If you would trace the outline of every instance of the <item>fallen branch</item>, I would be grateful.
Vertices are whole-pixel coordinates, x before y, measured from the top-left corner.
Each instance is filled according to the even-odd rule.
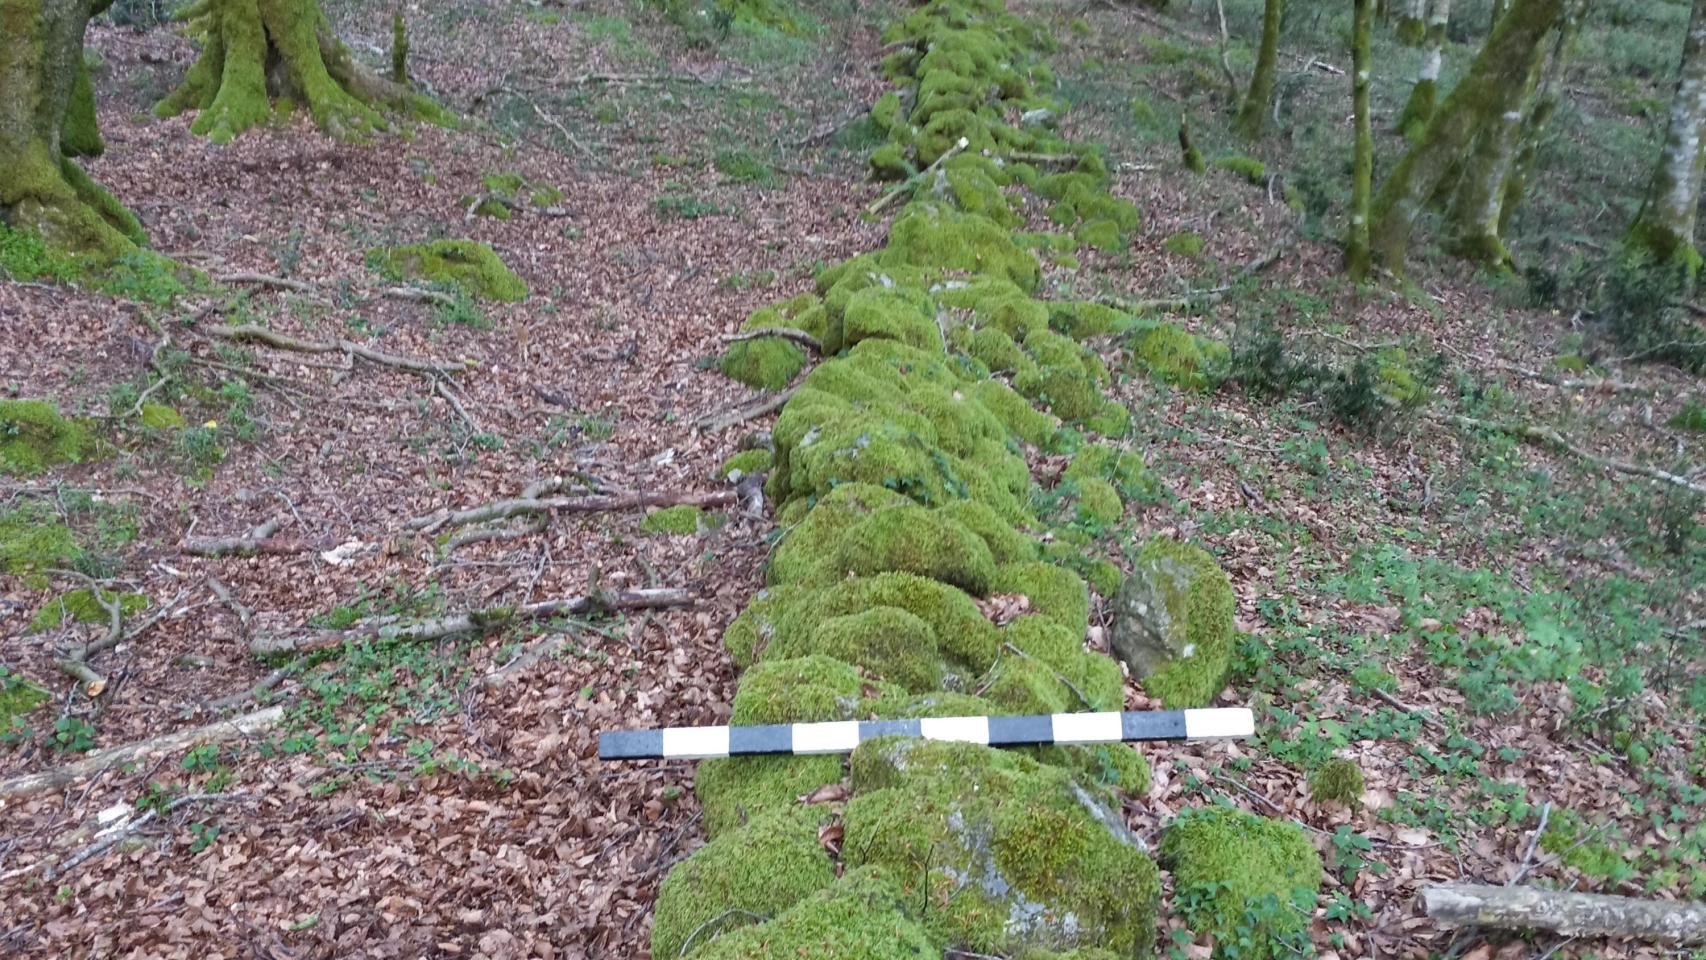
[[[158,818],[160,812],[156,809],[151,809],[122,825],[112,828],[103,836],[66,860],[63,864],[48,863],[43,875],[45,879],[51,879],[56,875],[73,869],[85,862],[105,852],[140,830]],[[246,798],[244,794],[198,793],[175,798],[167,804],[167,813],[173,812],[191,803],[219,801],[235,801]]]
[[[566,498],[556,497],[520,498],[496,501],[459,511],[440,511],[410,520],[405,526],[409,529],[430,533],[447,526],[456,526],[533,514],[606,512],[665,506],[688,505],[700,507],[715,507],[728,506],[734,502],[735,496],[731,491],[699,492],[664,491],[645,493],[629,493]]]
[[[1457,414],[1430,414],[1429,419],[1467,429],[1479,429],[1500,433],[1544,447],[1568,453],[1590,463],[1621,473],[1649,478],[1695,493],[1706,494],[1706,486],[1679,475],[1661,469],[1600,456],[1585,450],[1567,440],[1556,429],[1521,423],[1509,423],[1479,419]]]
[[[1706,903],[1662,901],[1515,886],[1493,886],[1454,883],[1423,888],[1420,895],[1426,914],[1447,925],[1546,930],[1569,936],[1599,936],[1626,937],[1686,944],[1706,942]]]
[[[392,618],[381,618],[343,630],[317,630],[295,635],[257,638],[250,643],[250,650],[257,655],[313,651],[339,646],[350,641],[417,642],[438,640],[469,633],[482,632],[517,622],[569,615],[581,615],[606,610],[648,609],[689,605],[695,601],[689,590],[678,588],[659,588],[594,594],[507,607],[494,607],[414,622],[402,622]]]
[[[283,706],[273,706],[233,718],[218,721],[187,730],[166,734],[143,741],[93,751],[74,762],[42,772],[17,776],[0,782],[0,801],[32,795],[60,788],[109,767],[128,763],[156,753],[170,753],[203,743],[219,743],[248,738],[274,727],[283,716]]]
[[[200,328],[200,332],[211,337],[236,342],[253,342],[291,351],[314,354],[342,353],[351,357],[357,357],[379,365],[392,367],[415,373],[432,375],[453,373],[466,369],[463,363],[448,363],[386,353],[348,340],[326,341],[309,341],[254,325],[244,324],[228,326]]]
[[[1261,273],[1278,261],[1284,255],[1284,245],[1276,244],[1263,255],[1243,265],[1237,278],[1231,282],[1216,287],[1191,292],[1178,297],[1143,300],[1128,300],[1123,298],[1108,296],[1098,298],[1098,302],[1129,312],[1170,311],[1184,311],[1193,307],[1217,302],[1230,292],[1243,280]]]
[[[723,342],[732,343],[772,337],[796,342],[821,355],[823,351],[822,343],[818,338],[802,330],[780,327],[765,327],[722,336]]]
[[[273,537],[283,523],[280,519],[274,518],[259,525],[244,534],[226,537],[186,537],[180,545],[180,552],[193,556],[216,557],[232,555],[249,555],[261,553],[276,554],[301,553],[311,548],[302,540],[280,540]]]
[[[867,215],[874,216],[901,195],[910,191],[933,174],[944,162],[968,148],[969,140],[962,136],[954,146],[947,150],[921,172],[912,176],[892,189],[868,207],[866,211]]]
[[[707,432],[716,432],[777,410],[783,406],[800,387],[794,386],[764,398],[759,401],[738,407],[726,413],[703,418],[695,424],[697,429]]]
[[[320,292],[318,286],[310,282],[251,272],[236,272],[216,276],[215,280],[221,283],[234,284],[249,284],[273,287],[292,291],[320,299]]]

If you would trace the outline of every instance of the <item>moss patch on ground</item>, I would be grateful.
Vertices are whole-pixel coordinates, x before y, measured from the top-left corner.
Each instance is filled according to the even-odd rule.
[[[507,267],[499,256],[486,244],[464,239],[443,239],[373,252],[386,273],[400,277],[412,277],[432,283],[448,284],[462,289],[473,296],[492,301],[516,302],[525,299],[529,291],[524,281]]]
[[[95,443],[86,426],[62,415],[54,405],[44,400],[0,400],[0,473],[25,476],[39,473],[56,464],[81,461],[93,451]]]
[[[640,524],[640,531],[649,534],[692,535],[698,532],[706,522],[706,516],[700,508],[690,505],[678,505],[654,510],[645,515]]]
[[[1299,942],[1308,950],[1306,927],[1324,876],[1319,855],[1302,829],[1295,825],[1259,817],[1231,807],[1219,806],[1185,810],[1163,832],[1159,855],[1174,875],[1175,899],[1195,928],[1211,930],[1219,940],[1229,938],[1243,946],[1247,940],[1250,949],[1237,955],[1259,958],[1290,954],[1273,950],[1276,943]]]

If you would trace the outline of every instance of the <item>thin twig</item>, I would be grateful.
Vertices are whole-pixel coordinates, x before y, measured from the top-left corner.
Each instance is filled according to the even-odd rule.
[[[1506,883],[1507,886],[1515,886],[1528,874],[1535,851],[1546,829],[1550,814],[1551,805],[1548,801],[1543,803],[1540,814],[1539,823],[1529,841],[1525,853],[1517,871]]]
[[[802,330],[783,327],[763,327],[732,334],[722,334],[722,341],[729,343],[741,342],[764,338],[776,338],[788,340],[798,343],[816,353],[821,355],[823,351],[822,342],[816,337]]]
[[[705,432],[716,432],[767,414],[781,408],[800,388],[796,385],[764,398],[760,401],[739,407],[725,413],[704,418],[695,424],[696,428]]]

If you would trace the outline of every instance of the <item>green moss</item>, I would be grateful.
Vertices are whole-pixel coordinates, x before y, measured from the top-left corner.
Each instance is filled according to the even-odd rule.
[[[1263,958],[1276,955],[1270,945],[1275,938],[1299,934],[1306,929],[1323,876],[1319,855],[1301,828],[1223,806],[1184,810],[1163,832],[1159,855],[1174,875],[1176,902],[1195,904],[1186,917],[1199,929],[1207,928],[1220,939],[1233,937],[1252,948],[1236,955]]]
[[[933,203],[914,203],[895,223],[882,256],[885,262],[985,274],[1009,280],[1025,291],[1034,289],[1040,277],[1040,269],[1034,256],[1016,245],[1008,231],[987,217],[955,211]]]
[[[1067,949],[1095,945],[1125,956],[1143,956],[1152,950],[1159,885],[1157,871],[1111,808],[1062,769],[1040,765],[1021,755],[969,744],[883,739],[863,743],[851,757],[855,795],[844,812],[844,856],[851,865],[878,865],[893,871],[934,941],[981,953],[1011,955],[1027,948]]]
[[[835,585],[789,604],[777,617],[772,633],[779,644],[806,647],[820,624],[829,619],[881,607],[900,608],[930,626],[934,645],[954,664],[975,673],[983,671],[994,661],[998,644],[996,630],[965,591],[938,581],[905,572],[890,572],[871,577],[857,577],[839,581]]]
[[[1205,243],[1200,234],[1189,231],[1171,234],[1162,241],[1162,248],[1169,253],[1186,257],[1196,257],[1202,253]]]
[[[150,429],[161,430],[180,428],[185,426],[186,422],[181,414],[172,407],[160,404],[145,403],[140,406],[139,418],[143,426]]]
[[[688,954],[696,960],[770,960],[784,956],[792,960],[929,960],[940,955],[922,927],[908,915],[912,907],[892,873],[878,867],[863,867],[848,871],[839,881],[811,895],[767,923],[745,927],[715,940],[708,948]]]
[[[1081,421],[1099,414],[1105,401],[1095,380],[1078,363],[1072,366],[1040,367],[1021,373],[1014,378],[1014,388],[1023,395],[1046,404],[1051,412],[1066,421]]]
[[[385,269],[394,275],[415,277],[431,282],[455,285],[480,298],[496,301],[521,301],[529,294],[526,284],[510,270],[489,246],[470,240],[446,239],[398,247],[377,253]]]
[[[985,542],[962,523],[934,511],[915,506],[901,506],[879,510],[849,529],[834,557],[832,569],[865,576],[891,571],[912,573],[950,584],[979,597],[988,593],[997,572],[993,558]]]
[[[1137,453],[1118,449],[1105,443],[1085,444],[1077,450],[1063,475],[1063,479],[1077,481],[1087,478],[1097,478],[1111,481],[1123,500],[1147,502],[1155,500],[1161,484]]]
[[[700,508],[689,505],[678,505],[651,511],[641,520],[640,529],[643,533],[654,534],[686,535],[698,533],[705,520],[703,513]]]
[[[995,593],[1022,594],[1030,599],[1031,610],[1064,628],[1080,639],[1086,634],[1089,622],[1089,600],[1085,582],[1071,571],[1051,563],[1037,562],[1002,565],[996,572],[992,588]]]
[[[1258,159],[1244,155],[1228,155],[1215,159],[1214,167],[1236,174],[1254,185],[1261,186],[1265,185],[1267,175],[1265,165]]]
[[[1218,342],[1194,336],[1182,328],[1166,323],[1157,323],[1134,332],[1130,342],[1133,359],[1153,377],[1163,382],[1193,389],[1210,389],[1216,384],[1227,355],[1226,347]]]
[[[916,172],[916,168],[910,163],[904,150],[900,145],[891,143],[879,147],[870,154],[869,161],[873,176],[878,180],[893,181],[904,180]]]
[[[34,475],[56,464],[83,460],[93,449],[94,443],[83,423],[62,416],[52,404],[42,400],[0,400],[0,474]]]
[[[1035,539],[1018,531],[987,504],[972,499],[951,503],[939,508],[939,512],[963,524],[979,536],[989,548],[992,556],[998,565],[1034,560],[1038,557],[1041,547]]]
[[[714,838],[773,812],[783,810],[797,803],[797,798],[842,778],[842,760],[841,756],[824,755],[820,756],[763,756],[716,759],[700,762],[695,775],[695,792],[701,803],[706,836]]]
[[[1091,561],[1084,572],[1084,577],[1099,596],[1110,599],[1115,596],[1124,580],[1124,572],[1114,563],[1104,558],[1098,558]]]
[[[1050,321],[1051,327],[1077,340],[1082,340],[1122,331],[1131,325],[1133,318],[1119,310],[1093,301],[1070,301],[1051,304]]]
[[[26,503],[0,511],[0,570],[23,579],[26,585],[38,588],[45,587],[47,580],[40,572],[49,568],[73,565],[84,556],[69,527],[55,515],[35,504]]]
[[[30,621],[29,630],[36,631],[55,629],[69,621],[107,623],[110,619],[110,612],[97,600],[93,591],[87,588],[79,588],[65,593],[50,600],[39,609]],[[119,606],[122,617],[127,619],[145,610],[150,603],[147,595],[139,593],[120,593],[102,590],[101,601]]]
[[[770,659],[754,664],[744,673],[734,700],[731,722],[738,724],[763,724],[819,722],[854,718],[865,682],[853,663],[822,655],[807,655],[790,659]]]
[[[654,956],[673,958],[713,943],[716,938],[753,921],[746,915],[773,916],[836,881],[832,862],[818,840],[818,827],[828,817],[827,807],[807,805],[776,811],[716,838],[670,871],[659,888],[654,908],[651,947]]]
[[[766,572],[771,584],[806,584],[832,582],[842,578],[832,569],[824,570],[826,563],[832,563],[840,544],[851,530],[874,510],[909,503],[905,496],[883,488],[866,484],[851,483],[837,486],[819,500],[799,522],[788,528],[773,554]]]
[[[1074,235],[1079,242],[1103,252],[1115,252],[1125,248],[1125,241],[1122,233],[1112,220],[1103,220],[1085,221],[1075,230]]]
[[[889,682],[915,693],[935,689],[941,683],[942,669],[935,630],[921,618],[897,607],[877,606],[859,612],[823,620],[812,633],[805,652],[824,655],[858,666],[869,677]],[[779,655],[788,655],[792,652],[780,643],[772,648]]]
[[[1691,398],[1684,401],[1678,412],[1667,421],[1667,425],[1674,428],[1696,431],[1706,431],[1706,405]]]
[[[1045,449],[1051,448],[1060,426],[1058,418],[1034,408],[1027,399],[1000,381],[987,380],[973,386],[973,395],[1015,435],[1031,445]]]
[[[848,347],[870,338],[891,339],[921,349],[940,352],[945,346],[934,315],[934,306],[926,296],[916,291],[899,288],[868,287],[853,294],[848,300],[843,317],[842,345]]]
[[[773,461],[772,453],[766,449],[751,449],[735,454],[723,462],[714,474],[717,479],[737,480],[745,476],[749,476],[766,472],[771,468]]]
[[[1130,410],[1125,405],[1114,400],[1108,400],[1095,414],[1084,421],[1084,427],[1089,431],[1105,437],[1116,438],[1125,436],[1130,430]]]
[[[26,726],[21,719],[39,707],[52,701],[52,693],[0,664],[0,741]]]
[[[782,338],[765,337],[733,343],[718,364],[724,374],[756,389],[778,390],[787,385],[806,364],[809,357],[800,345]],[[784,302],[762,308],[751,313],[741,327],[743,331],[777,328],[797,329],[819,338],[825,335],[825,313],[820,299],[813,294],[803,294]]]
[[[1354,807],[1359,804],[1365,785],[1363,772],[1353,761],[1341,758],[1331,758],[1311,773],[1309,781],[1311,796],[1316,803],[1331,803]]]
[[[1031,681],[1031,688],[1047,690],[1036,705],[1048,708],[1028,712],[1048,712],[1120,709],[1123,703],[1123,676],[1116,661],[1084,649],[1084,633],[1074,631],[1045,616],[1020,617],[1001,631],[1002,641],[1027,655],[1031,664],[1045,667],[1040,684]],[[1026,662],[1026,658],[1014,657],[1010,651],[993,673],[1009,671]],[[1000,700],[992,688],[990,698]]]
[[[49,246],[42,235],[32,230],[13,229],[0,222],[0,274],[21,282],[47,281],[70,282],[82,275],[83,269],[77,260]]]
[[[1159,698],[1169,709],[1207,706],[1225,684],[1235,637],[1234,602],[1230,581],[1211,555],[1198,547],[1159,537],[1149,541],[1134,560],[1134,576],[1144,576],[1152,586],[1152,622],[1165,628],[1165,643],[1175,655],[1151,669],[1136,664],[1132,667],[1147,692]]]
[[[1119,522],[1123,515],[1124,505],[1112,484],[1100,479],[1085,478],[1075,482],[1078,520],[1098,526],[1111,526]]]
[[[1005,373],[1034,368],[1034,362],[1014,341],[1012,337],[999,329],[988,327],[973,330],[966,327],[960,327],[955,330],[956,346],[983,364],[993,373]]]

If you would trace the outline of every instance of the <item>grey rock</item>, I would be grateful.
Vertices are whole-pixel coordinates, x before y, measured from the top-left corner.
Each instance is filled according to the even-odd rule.
[[[1114,600],[1110,642],[1114,654],[1129,666],[1133,676],[1141,680],[1152,675],[1174,660],[1189,657],[1195,653],[1187,639],[1186,599],[1197,571],[1181,560],[1163,555],[1140,560],[1117,594]]]

